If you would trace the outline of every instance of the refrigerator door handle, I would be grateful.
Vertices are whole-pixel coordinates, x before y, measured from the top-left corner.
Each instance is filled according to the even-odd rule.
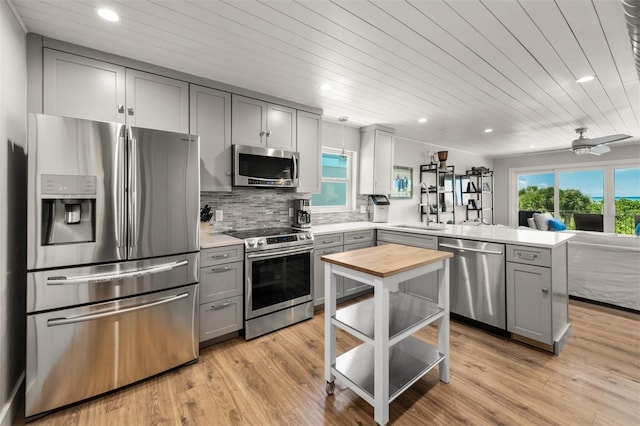
[[[115,163],[115,176],[116,182],[114,186],[115,198],[116,207],[115,205],[116,214],[116,242],[118,252],[121,258],[125,258],[127,254],[120,251],[126,247],[126,225],[125,221],[126,213],[126,171],[124,168],[125,163],[126,141],[126,127],[123,125],[120,130],[116,149],[117,161]]]
[[[137,154],[137,139],[133,134],[133,130],[129,127],[129,165],[128,163],[129,173],[128,206],[129,212],[129,257],[131,257],[133,249],[137,244],[138,236],[138,227],[139,221],[138,217],[137,204],[138,191],[137,184],[137,160],[138,162]]]
[[[148,303],[134,306],[122,309],[117,309],[101,313],[75,316],[60,318],[54,318],[47,321],[47,326],[53,326],[70,324],[98,319],[140,310],[145,309],[183,299],[189,296],[188,292],[180,294]]]
[[[136,278],[157,273],[169,271],[182,266],[188,265],[188,259],[160,265],[149,268],[122,273],[112,274],[104,274],[80,276],[71,277],[59,276],[47,277],[47,285],[53,285],[74,284],[85,283],[90,284],[95,283],[115,281],[130,278]]]

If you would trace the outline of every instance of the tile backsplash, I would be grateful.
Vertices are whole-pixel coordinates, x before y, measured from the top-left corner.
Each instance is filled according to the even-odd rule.
[[[275,227],[286,227],[292,225],[292,219],[288,214],[293,199],[310,199],[310,193],[298,193],[291,190],[283,189],[236,188],[231,192],[201,192],[200,206],[208,205],[212,211],[223,210],[223,221],[219,222],[213,221],[211,228],[213,232],[224,232],[230,230],[236,230]],[[356,211],[333,213],[312,213],[312,225],[360,221],[367,221],[367,213],[360,213],[360,206],[367,203],[367,195],[357,195],[356,200]]]

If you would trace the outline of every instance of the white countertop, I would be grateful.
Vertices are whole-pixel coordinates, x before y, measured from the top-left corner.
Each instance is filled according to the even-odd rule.
[[[427,229],[424,223],[406,223],[402,224],[362,222],[349,222],[345,223],[313,226],[310,230],[315,234],[319,235],[336,232],[345,232],[368,229],[383,229],[418,234],[441,236],[520,245],[549,248],[555,247],[566,243],[575,234],[569,233],[510,228],[501,226],[483,225],[474,226],[470,225],[444,225],[444,229]]]
[[[216,233],[210,234],[207,224],[201,224],[200,231],[200,248],[203,249],[236,245],[244,245],[244,240],[240,239],[224,234],[220,233]]]

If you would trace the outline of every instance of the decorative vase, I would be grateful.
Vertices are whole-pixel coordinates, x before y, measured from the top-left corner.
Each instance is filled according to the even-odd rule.
[[[437,153],[439,161],[440,161],[440,167],[441,169],[445,169],[446,167],[446,161],[448,157],[448,151],[438,151]]]

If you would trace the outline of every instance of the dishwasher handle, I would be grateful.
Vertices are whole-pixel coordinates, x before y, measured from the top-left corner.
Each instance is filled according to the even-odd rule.
[[[474,248],[462,247],[444,243],[439,243],[439,247],[444,247],[456,250],[461,252],[465,252],[466,251],[484,254],[499,255],[503,255],[503,251],[490,250],[478,249]]]

